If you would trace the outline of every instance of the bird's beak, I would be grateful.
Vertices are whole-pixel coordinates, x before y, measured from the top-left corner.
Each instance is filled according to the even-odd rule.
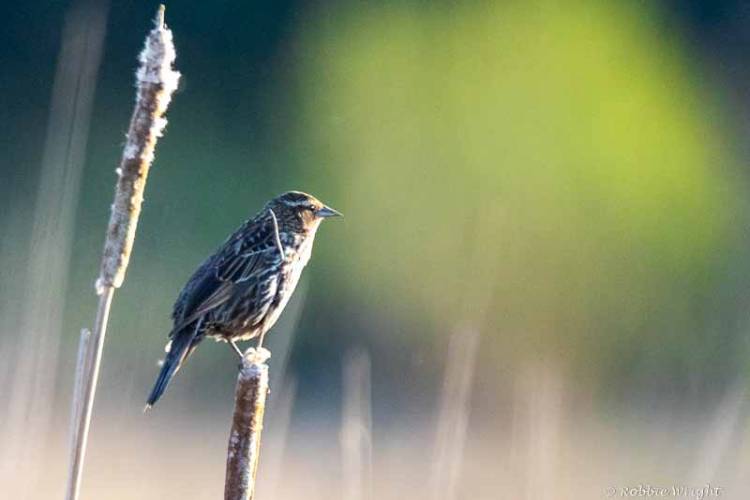
[[[327,206],[323,206],[323,207],[316,211],[316,216],[322,218],[344,216],[340,212]]]

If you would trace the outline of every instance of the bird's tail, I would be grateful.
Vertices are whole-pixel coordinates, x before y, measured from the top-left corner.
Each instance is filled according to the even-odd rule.
[[[173,336],[169,350],[164,360],[159,374],[152,390],[147,400],[147,403],[144,411],[150,409],[160,398],[166,389],[174,375],[177,373],[182,363],[189,355],[195,347],[194,339],[194,335],[187,334],[187,332],[180,332]]]

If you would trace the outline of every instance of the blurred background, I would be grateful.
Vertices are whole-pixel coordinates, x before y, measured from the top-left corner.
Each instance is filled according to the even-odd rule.
[[[227,346],[207,342],[194,355],[152,412],[141,413],[169,332],[171,305],[189,275],[237,226],[278,193],[294,188],[312,193],[347,216],[323,225],[302,284],[270,338],[272,385],[257,498],[598,499],[640,486],[719,488],[721,498],[744,499],[750,486],[750,408],[748,397],[750,275],[748,133],[750,126],[750,6],[737,0],[673,1],[331,2],[225,1],[168,3],[166,19],[174,34],[182,80],[167,115],[169,125],[157,148],[129,271],[115,299],[105,348],[83,485],[83,498],[216,498],[221,495],[237,359]],[[70,404],[79,330],[92,324],[96,305],[94,289],[119,159],[133,103],[135,63],[157,3],[73,1],[9,3],[0,18],[0,392],[0,479],[6,499],[63,497]]]

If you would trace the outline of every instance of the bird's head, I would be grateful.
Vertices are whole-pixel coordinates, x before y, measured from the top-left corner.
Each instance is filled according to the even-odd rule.
[[[299,191],[289,191],[278,196],[270,201],[267,206],[273,211],[279,222],[279,226],[292,227],[298,227],[306,231],[315,230],[324,218],[342,216],[339,212],[329,207],[313,196]]]

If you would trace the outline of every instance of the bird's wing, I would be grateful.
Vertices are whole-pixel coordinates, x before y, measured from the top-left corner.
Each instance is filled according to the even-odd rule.
[[[238,289],[243,289],[243,294],[251,294],[261,292],[258,285],[267,280],[266,274],[281,258],[277,244],[276,226],[269,212],[265,212],[257,217],[248,221],[230,236],[216,253],[203,264],[187,284],[177,301],[173,315],[175,322],[174,331],[178,331],[212,310],[224,304],[232,298]]]

